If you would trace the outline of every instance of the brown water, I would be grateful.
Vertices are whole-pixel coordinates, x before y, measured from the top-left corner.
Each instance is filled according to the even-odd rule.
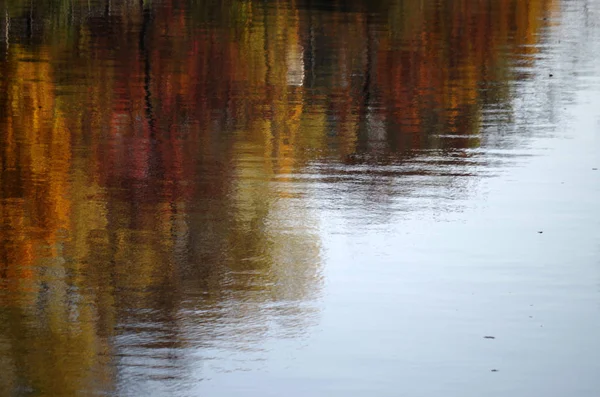
[[[596,397],[600,395],[600,2],[591,0],[256,1],[3,0],[0,9],[0,396],[424,396]]]

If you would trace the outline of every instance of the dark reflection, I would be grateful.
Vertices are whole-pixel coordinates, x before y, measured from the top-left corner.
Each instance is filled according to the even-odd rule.
[[[279,1],[31,1],[9,0],[0,5],[0,218],[0,389],[18,395],[134,394],[147,387],[171,393],[200,378],[198,360],[228,370],[248,367],[247,361],[260,358],[261,341],[299,336],[318,321],[317,301],[321,288],[321,248],[316,209],[329,205],[352,210],[358,203],[344,191],[358,195],[366,211],[391,215],[402,199],[440,199],[439,206],[467,195],[466,180],[485,174],[502,157],[491,152],[515,143],[483,141],[488,129],[511,123],[510,80],[527,77],[545,17],[557,7],[552,0],[426,1],[373,1],[369,2]],[[224,352],[239,354],[242,358],[229,363]],[[420,208],[415,202],[404,209]]]

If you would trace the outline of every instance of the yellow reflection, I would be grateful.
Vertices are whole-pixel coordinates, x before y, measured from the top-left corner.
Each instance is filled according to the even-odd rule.
[[[37,18],[30,32],[19,30],[0,64],[0,165],[0,239],[0,390],[30,390],[41,395],[74,396],[90,391],[118,389],[114,358],[139,342],[136,326],[146,323],[173,333],[160,346],[184,350],[180,310],[211,313],[194,325],[217,328],[224,318],[239,316],[269,323],[264,307],[269,303],[309,301],[320,293],[321,250],[318,224],[307,197],[307,187],[297,178],[307,164],[334,156],[346,159],[360,150],[426,148],[447,144],[433,135],[478,134],[484,102],[479,85],[485,81],[510,81],[513,58],[532,64],[545,16],[557,12],[558,2],[547,0],[516,1],[392,2],[385,16],[375,19],[366,12],[300,10],[293,2],[222,1],[217,10],[206,10],[202,1],[189,6],[168,0],[159,2],[109,2],[110,9],[85,5],[85,17],[78,18],[79,7],[48,9],[40,3],[39,15],[59,15],[58,20]],[[25,21],[33,3],[13,1],[5,13],[5,25],[18,15]],[[131,331],[130,346],[117,345],[116,338]],[[480,145],[476,139],[453,143],[454,147]],[[295,305],[297,317],[310,317]],[[296,332],[307,324],[288,326]]]

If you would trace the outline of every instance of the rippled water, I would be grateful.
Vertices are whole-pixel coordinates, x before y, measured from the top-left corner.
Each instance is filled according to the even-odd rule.
[[[600,396],[600,169],[600,2],[591,0],[322,1],[77,0],[39,1],[8,0],[0,4],[0,396],[257,396]]]

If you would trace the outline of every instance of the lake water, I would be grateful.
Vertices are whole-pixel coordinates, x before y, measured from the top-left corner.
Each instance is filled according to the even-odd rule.
[[[600,2],[592,0],[253,1],[179,0],[5,0],[0,8],[0,396],[247,396],[598,397],[600,388]]]

